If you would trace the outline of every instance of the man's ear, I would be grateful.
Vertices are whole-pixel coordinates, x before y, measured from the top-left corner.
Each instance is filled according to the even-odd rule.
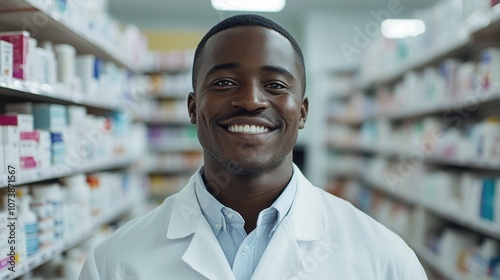
[[[192,124],[196,124],[196,105],[195,100],[196,100],[194,92],[190,92],[189,94],[187,103],[190,120],[190,121]]]
[[[302,102],[301,109],[301,116],[299,122],[299,129],[303,129],[304,128],[308,113],[308,98],[306,97],[305,96]]]

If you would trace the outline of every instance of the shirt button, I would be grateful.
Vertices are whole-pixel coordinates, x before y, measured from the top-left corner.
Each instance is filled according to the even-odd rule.
[[[222,225],[220,224],[216,224],[215,227],[218,231],[219,230],[222,228]]]
[[[249,253],[251,248],[249,247],[251,246],[246,245],[243,249],[242,254],[245,255]]]

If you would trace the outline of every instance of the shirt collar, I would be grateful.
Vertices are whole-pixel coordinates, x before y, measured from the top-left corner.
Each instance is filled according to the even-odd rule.
[[[209,223],[216,237],[221,230],[226,230],[226,221],[221,211],[226,208],[230,209],[222,204],[211,194],[207,190],[202,178],[203,167],[200,167],[195,175],[195,193],[199,204],[203,214]],[[277,216],[271,231],[271,235],[290,210],[292,204],[295,199],[295,196],[297,188],[297,181],[295,172],[293,172],[292,177],[288,184],[280,195],[269,208],[262,210],[259,214],[259,220],[264,212],[274,208],[277,212]]]

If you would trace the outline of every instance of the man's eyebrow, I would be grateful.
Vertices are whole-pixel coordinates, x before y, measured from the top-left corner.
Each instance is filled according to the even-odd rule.
[[[222,70],[228,70],[238,68],[240,65],[237,63],[222,63],[224,64],[219,64],[212,67],[211,67],[207,73],[207,76],[217,71]]]
[[[295,78],[290,72],[283,68],[279,66],[272,66],[267,65],[262,67],[262,69],[265,71],[271,72],[275,72],[280,74],[286,76],[291,79],[295,79]]]

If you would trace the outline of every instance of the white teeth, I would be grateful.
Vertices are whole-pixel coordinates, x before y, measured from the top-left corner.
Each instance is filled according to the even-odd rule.
[[[269,131],[269,128],[262,126],[251,125],[245,124],[247,125],[230,125],[228,128],[229,131],[237,133],[252,134],[257,134],[264,133]]]

